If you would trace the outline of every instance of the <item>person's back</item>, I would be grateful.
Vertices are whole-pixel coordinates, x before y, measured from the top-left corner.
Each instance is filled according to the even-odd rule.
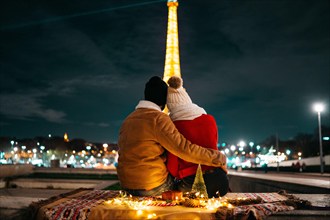
[[[214,117],[208,114],[202,114],[202,115],[192,120],[180,120],[174,121],[175,126],[176,126],[180,133],[184,135],[184,137],[191,141],[192,143],[197,144],[206,148],[217,150],[218,133],[216,123]],[[170,173],[175,177],[179,179],[195,174],[198,166],[197,164],[191,163],[183,160],[168,152],[167,163],[167,167]],[[214,167],[202,165],[202,171],[213,169]]]
[[[197,144],[206,148],[217,150],[218,134],[217,126],[214,117],[206,113],[204,109],[193,103],[187,92],[183,87],[183,83],[180,77],[172,76],[168,82],[169,86],[168,91],[167,105],[170,113],[170,116],[180,133],[194,144]],[[168,153],[167,167],[170,173],[179,180],[178,189],[184,191],[190,191],[194,180],[198,164],[189,162],[179,158],[172,154]],[[222,196],[227,193],[229,186],[226,174],[227,170],[225,166],[219,168],[208,166],[202,166],[202,170],[204,171],[204,178],[209,196],[216,196],[217,192]],[[200,157],[204,156],[202,153]]]
[[[158,186],[161,183],[165,182],[168,174],[164,163],[165,157],[164,152],[164,148],[158,144],[156,133],[155,131],[157,126],[157,118],[162,116],[163,113],[154,109],[140,108],[129,115],[126,119],[121,128],[118,143],[120,147],[117,172],[123,188],[130,189],[151,189]],[[149,173],[145,171],[149,169]]]

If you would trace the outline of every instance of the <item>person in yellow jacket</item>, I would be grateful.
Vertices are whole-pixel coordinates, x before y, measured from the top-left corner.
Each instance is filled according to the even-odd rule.
[[[165,191],[174,189],[174,179],[169,173],[166,167],[166,150],[182,159],[193,163],[217,167],[226,167],[226,156],[217,150],[202,147],[192,143],[188,140],[179,132],[169,116],[161,110],[165,109],[168,87],[166,83],[158,76],[154,76],[146,83],[144,93],[144,99],[139,102],[135,109],[124,121],[120,129],[118,142],[119,148],[119,152],[117,172],[121,187],[129,193],[135,196],[154,196],[159,195]]]

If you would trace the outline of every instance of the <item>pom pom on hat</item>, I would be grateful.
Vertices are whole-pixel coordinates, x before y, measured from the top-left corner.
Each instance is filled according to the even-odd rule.
[[[167,101],[167,105],[170,115],[170,116],[173,121],[180,120],[192,120],[202,115],[203,114],[207,114],[204,109],[193,103],[190,97],[183,86],[183,82],[182,78],[176,76],[172,76],[168,81],[169,86],[168,88]]]
[[[180,77],[174,76],[172,76],[168,81],[169,86],[168,89],[167,102],[167,106],[170,112],[172,112],[176,110],[174,109],[180,106],[186,106],[193,103],[192,102],[192,101],[185,89],[181,86],[183,86],[183,81]]]
[[[181,87],[183,83],[181,78],[176,76],[172,76],[168,81],[169,86],[175,89],[177,89]]]

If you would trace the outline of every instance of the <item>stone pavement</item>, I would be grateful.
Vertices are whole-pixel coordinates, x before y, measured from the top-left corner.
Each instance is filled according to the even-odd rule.
[[[54,187],[62,181],[63,181],[62,189],[57,189],[53,187],[34,188],[0,188],[0,220],[10,220],[19,219],[19,211],[29,206],[32,202],[36,202],[47,199],[51,197],[55,196],[72,191],[75,188],[87,188],[102,189],[106,187],[114,184],[118,182],[117,180],[112,180],[108,181],[102,180],[61,180],[43,179],[43,183],[45,187],[51,183]],[[33,187],[33,183],[30,179],[21,179],[22,183],[26,180],[30,187]],[[39,187],[42,186],[40,182],[35,182]],[[63,186],[67,186],[67,189],[63,189]],[[16,180],[16,184],[21,181]]]
[[[328,173],[321,174],[317,173],[287,173],[279,172],[281,173],[273,172],[264,173],[262,172],[244,171],[240,172],[234,171],[229,171],[229,174],[232,175],[246,177],[275,181],[282,182],[298,184],[303,185],[323,188],[330,189],[330,174]]]
[[[23,209],[29,206],[32,202],[36,202],[64,193],[71,191],[71,189],[64,190],[54,189],[37,189],[11,188],[5,189],[0,189],[0,220],[19,219],[19,210]]]
[[[330,194],[330,174],[319,174],[297,173],[269,172],[267,173],[255,171],[234,171],[230,170],[228,176],[231,188],[233,192],[277,192],[283,190],[287,191],[288,193],[309,194]]]
[[[118,180],[100,180],[78,179],[80,180],[74,179],[55,179],[35,178],[20,178],[9,181],[9,185],[12,186],[9,188],[31,188],[60,189],[68,189],[87,188],[102,189],[113,184],[118,182]]]

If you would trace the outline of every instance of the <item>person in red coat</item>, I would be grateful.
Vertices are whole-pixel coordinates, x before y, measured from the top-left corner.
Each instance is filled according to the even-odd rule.
[[[217,146],[218,140],[218,131],[215,119],[212,115],[206,113],[204,109],[193,103],[187,92],[183,87],[183,80],[179,77],[173,76],[168,81],[169,85],[167,99],[167,106],[169,111],[169,115],[180,133],[191,142],[207,148],[218,150]],[[171,175],[175,177],[178,181],[178,190],[185,192],[191,191],[198,165],[190,162],[185,161],[168,152],[167,155],[167,168]],[[202,165],[203,175],[209,197],[222,196],[228,192],[229,184],[228,182],[226,165],[219,168]]]

